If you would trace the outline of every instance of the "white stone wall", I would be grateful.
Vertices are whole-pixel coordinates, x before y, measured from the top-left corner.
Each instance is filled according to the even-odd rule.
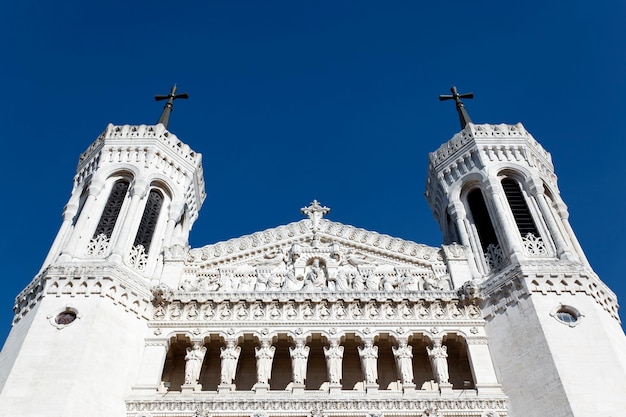
[[[119,305],[115,305],[111,299],[98,297],[73,298],[62,296],[58,297],[43,297],[37,309],[32,310],[14,326],[1,357],[10,359],[19,348],[16,359],[0,395],[0,416],[95,416],[125,416],[124,399],[129,395],[131,386],[135,380],[144,346],[145,323]],[[78,311],[80,318],[65,328],[59,329],[51,324],[48,316],[54,316],[69,304]],[[22,331],[30,325],[27,332]]]
[[[530,298],[520,299],[518,303],[494,315],[485,325],[497,374],[504,391],[510,399],[510,417],[581,416],[619,416],[626,408],[626,369],[625,364],[626,340],[618,322],[597,304],[593,298],[584,294],[545,295],[534,293]],[[550,315],[561,303],[572,306],[585,315],[577,326],[571,327],[560,322]]]

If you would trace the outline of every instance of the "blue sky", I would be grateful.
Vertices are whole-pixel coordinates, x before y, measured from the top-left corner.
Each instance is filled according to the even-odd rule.
[[[439,245],[442,237],[423,197],[428,155],[460,129],[453,104],[436,99],[454,84],[463,92],[473,91],[476,98],[465,103],[475,123],[522,123],[553,156],[562,195],[570,210],[570,221],[595,270],[622,300],[626,299],[624,226],[625,180],[623,170],[626,151],[624,125],[626,86],[626,6],[623,2],[541,1],[511,2],[322,1],[90,2],[4,1],[0,7],[3,23],[0,27],[0,78],[4,83],[0,105],[5,161],[4,203],[0,207],[5,226],[0,241],[3,290],[0,294],[0,340],[9,332],[14,297],[36,274],[60,225],[63,207],[68,200],[78,156],[109,124],[151,124],[157,121],[163,104],[153,102],[153,94],[166,94],[175,81],[191,98],[176,103],[169,129],[203,156],[208,197],[190,236],[191,245],[196,247],[301,219],[299,209],[315,198],[331,208],[329,219],[430,245]]]

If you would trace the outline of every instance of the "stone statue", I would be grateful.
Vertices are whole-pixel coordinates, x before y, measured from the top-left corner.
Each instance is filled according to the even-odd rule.
[[[397,347],[392,347],[393,355],[394,355],[398,371],[402,384],[413,384],[413,367],[412,360],[413,356],[412,351],[412,346],[408,345],[406,341],[400,341],[399,346]]]
[[[186,348],[185,365],[185,385],[194,385],[198,383],[199,378],[203,360],[207,350],[207,348],[196,341],[192,348],[188,347]]]
[[[330,346],[324,346],[324,354],[326,359],[328,376],[330,384],[340,384],[342,377],[342,362],[344,350],[344,346],[340,346],[338,340],[333,340],[330,342]]]
[[[318,258],[315,258],[313,261],[305,278],[305,289],[311,290],[312,289],[321,289],[326,287],[327,281],[325,271],[323,266],[321,266]]]
[[[255,356],[257,360],[256,366],[257,370],[257,382],[260,384],[268,384],[271,377],[272,363],[276,348],[269,343],[271,342],[264,340],[261,345],[261,347],[255,347]]]
[[[366,341],[363,347],[358,346],[358,350],[361,361],[361,365],[364,377],[366,384],[375,384],[378,378],[377,366],[378,352],[378,346],[374,346],[372,341]]]
[[[447,358],[448,357],[447,350],[447,346],[443,345],[438,341],[436,341],[433,348],[427,347],[428,357],[429,355],[434,376],[436,380],[439,384],[445,384],[449,383],[449,378]]]
[[[241,346],[236,346],[234,341],[228,341],[226,347],[220,348],[221,352],[220,354],[221,364],[221,384],[232,384],[235,378],[236,374],[237,363],[241,352]]]
[[[309,357],[310,347],[305,345],[303,341],[298,340],[295,347],[291,347],[289,348],[292,365],[292,370],[293,382],[297,384],[303,384],[306,378],[308,355]]]

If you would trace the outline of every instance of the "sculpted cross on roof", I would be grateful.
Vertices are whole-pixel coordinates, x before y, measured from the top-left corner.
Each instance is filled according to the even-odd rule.
[[[301,213],[307,215],[311,219],[313,226],[313,230],[319,230],[319,225],[320,221],[326,213],[327,214],[331,209],[325,206],[321,206],[317,200],[313,200],[308,207],[301,208]]]

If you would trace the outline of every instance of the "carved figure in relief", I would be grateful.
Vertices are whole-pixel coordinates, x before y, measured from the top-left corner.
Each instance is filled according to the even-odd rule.
[[[246,292],[255,290],[255,284],[257,284],[257,279],[253,274],[249,273],[245,273],[241,278],[239,285],[237,289],[239,291],[246,291]]]
[[[201,292],[205,292],[209,291],[209,286],[207,281],[207,277],[201,276],[199,276],[198,279],[197,287],[196,289]]]
[[[338,340],[330,340],[330,346],[324,346],[324,354],[326,359],[328,376],[329,382],[332,384],[340,384],[342,377],[342,362],[344,350],[344,346],[340,346]]]
[[[432,348],[427,346],[427,350],[428,354],[431,364],[434,376],[436,380],[439,384],[444,384],[448,383],[449,379],[448,367],[447,358],[448,357],[447,350],[447,346],[443,345],[437,340]]]
[[[358,346],[358,350],[359,356],[361,360],[361,365],[366,385],[367,384],[375,384],[378,378],[377,366],[378,352],[378,346],[374,346],[372,341],[366,341],[364,346]]]
[[[185,384],[189,385],[189,384],[193,385],[198,383],[198,381],[203,360],[207,350],[207,348],[196,341],[192,348],[188,347],[186,348],[185,365]]]
[[[196,290],[196,286],[194,278],[189,276],[186,276],[180,285],[180,289],[181,289],[185,291],[194,291]]]
[[[287,291],[296,291],[301,289],[303,285],[304,278],[302,275],[296,276],[293,266],[287,270],[286,277],[284,285],[284,289]]]
[[[398,285],[398,281],[396,276],[390,275],[389,274],[384,276],[382,282],[382,286],[384,290],[390,292],[395,290]]]
[[[326,287],[327,281],[326,273],[324,267],[320,263],[319,259],[315,258],[312,262],[306,275],[305,278],[304,288],[307,290],[318,290]]]
[[[378,275],[374,273],[369,273],[365,278],[365,283],[367,290],[374,291],[378,291],[380,290],[381,282],[381,277]]]
[[[352,282],[354,278],[354,272],[346,268],[342,267],[338,269],[337,274],[335,280],[335,289],[338,291],[345,291],[352,290]]]
[[[199,314],[197,307],[195,303],[190,303],[188,307],[188,310],[186,316],[188,320],[196,320]]]
[[[289,348],[292,365],[292,370],[293,382],[297,384],[304,384],[305,378],[306,380],[307,363],[310,350],[310,347],[305,345],[302,340],[298,340],[295,347],[291,347]]]
[[[282,273],[274,271],[269,277],[267,283],[267,289],[270,291],[277,291],[281,289],[285,281],[285,277],[284,273]]]
[[[413,356],[412,351],[412,346],[408,345],[406,341],[401,341],[397,347],[392,347],[393,354],[395,359],[399,375],[402,383],[405,384],[413,384],[413,367],[412,360]]]
[[[261,384],[267,384],[271,378],[272,363],[276,348],[269,343],[271,342],[264,340],[261,345],[261,347],[255,347],[255,351],[257,374],[257,382]]]
[[[267,284],[270,277],[270,273],[268,272],[258,272],[258,274],[256,280],[253,284],[253,287],[255,291],[260,292],[265,291],[267,288]]]
[[[359,273],[356,273],[352,281],[352,286],[353,290],[358,291],[363,291],[365,288],[365,280],[363,276]]]
[[[220,347],[221,353],[220,352],[221,366],[221,384],[232,384],[235,378],[238,359],[240,355],[241,351],[241,347],[236,345],[234,341],[227,341],[227,347]]]
[[[233,281],[232,272],[228,271],[221,271],[219,282],[219,286],[221,291],[231,291],[233,288]]]
[[[276,267],[282,265],[284,265],[288,255],[280,251],[276,251],[269,254],[264,255],[264,259],[258,263],[259,265],[268,266],[272,266]]]
[[[400,280],[400,287],[402,291],[418,291],[419,289],[418,285],[418,281],[414,275],[408,272],[404,272]]]

